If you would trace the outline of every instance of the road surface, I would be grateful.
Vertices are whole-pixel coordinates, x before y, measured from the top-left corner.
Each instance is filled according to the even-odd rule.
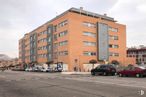
[[[146,94],[143,93],[146,92],[146,78],[123,78],[115,76],[98,76],[94,77],[90,75],[66,75],[58,73],[42,73],[15,71],[7,71],[3,72],[0,72],[0,97],[146,97]]]

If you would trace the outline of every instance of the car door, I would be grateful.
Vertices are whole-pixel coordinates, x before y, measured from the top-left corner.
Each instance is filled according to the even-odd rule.
[[[107,66],[104,65],[100,66],[99,73],[100,74],[104,74],[102,73],[106,72],[106,67]]]
[[[129,76],[135,76],[135,67],[132,67],[128,68],[126,75]]]
[[[136,74],[136,68],[134,66],[131,70],[131,76],[135,76]]]
[[[97,74],[100,74],[101,68],[101,66],[97,66],[99,67],[96,67],[94,71],[96,75]]]
[[[129,76],[130,74],[130,69],[129,68],[125,68],[122,72],[122,75],[125,76]]]

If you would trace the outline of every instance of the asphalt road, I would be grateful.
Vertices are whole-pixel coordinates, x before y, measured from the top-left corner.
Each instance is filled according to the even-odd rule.
[[[0,72],[0,97],[146,97],[146,94],[141,95],[141,94],[144,90],[146,93],[146,78],[122,78],[114,76],[99,76],[93,77],[90,75],[65,75],[57,73],[40,73],[26,72],[6,71],[4,72]],[[142,91],[142,92],[139,91],[143,90]]]

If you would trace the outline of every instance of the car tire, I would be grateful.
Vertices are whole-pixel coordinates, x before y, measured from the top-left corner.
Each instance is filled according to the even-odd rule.
[[[143,75],[141,74],[136,74],[137,79],[138,78],[143,77]]]
[[[112,73],[109,75],[114,76],[116,75],[116,73]]]
[[[106,76],[108,74],[105,72],[103,72],[103,75]]]
[[[123,77],[123,76],[120,72],[119,77]]]
[[[136,74],[136,77],[139,78],[142,76],[140,74]]]
[[[114,73],[113,76],[116,76],[117,74],[118,73]]]
[[[91,72],[91,75],[94,76],[95,76],[95,72]]]

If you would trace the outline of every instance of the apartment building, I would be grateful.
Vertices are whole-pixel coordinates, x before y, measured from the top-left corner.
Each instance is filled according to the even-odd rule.
[[[115,18],[109,17],[106,14],[102,15],[87,11],[83,10],[83,8],[78,9],[76,8],[72,8],[59,15],[37,28],[30,32],[26,34],[25,34],[23,38],[19,40],[19,61],[22,63],[38,62],[40,64],[47,63],[45,62],[50,62],[54,63],[63,62],[64,65],[67,65],[69,71],[74,71],[75,66],[76,67],[82,71],[85,71],[86,65],[87,63],[88,65],[90,60],[97,60],[97,64],[106,61],[110,62],[115,61],[116,61],[123,65],[127,65],[126,60],[127,60],[126,53],[126,26],[122,24],[117,23],[117,21],[113,19]]]
[[[127,57],[135,58],[136,64],[140,64],[138,65],[143,64],[145,64],[146,66],[146,47],[142,46],[144,47],[140,47],[128,48],[127,51]]]
[[[19,64],[18,58],[13,58],[15,59],[4,60],[0,60],[0,67],[4,67],[15,66]]]

